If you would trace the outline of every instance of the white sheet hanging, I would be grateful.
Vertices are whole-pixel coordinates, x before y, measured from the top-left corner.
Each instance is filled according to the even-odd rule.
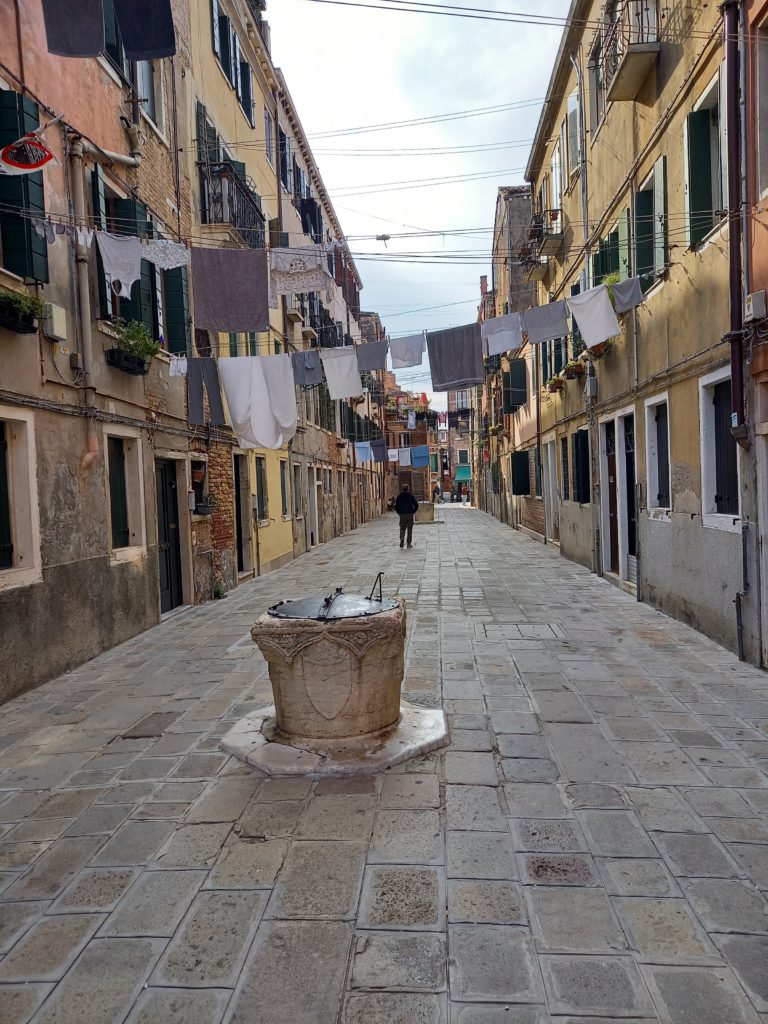
[[[572,296],[567,300],[570,311],[575,319],[586,347],[591,348],[604,342],[620,333],[620,327],[614,311],[606,285],[602,284],[585,292]]]
[[[330,397],[333,400],[356,397],[363,394],[363,387],[359,372],[355,346],[350,346],[338,348],[324,349],[320,351]]]
[[[234,431],[242,448],[262,448],[277,449],[282,447],[295,435],[297,423],[296,396],[290,355],[232,357],[220,359],[218,363],[219,374],[229,410]]]
[[[403,369],[421,365],[426,344],[425,335],[422,331],[421,333],[397,339],[390,339],[389,346],[393,369]]]
[[[516,312],[508,315],[483,321],[481,325],[481,332],[484,354],[489,357],[503,354],[522,347],[522,324],[520,314]]]

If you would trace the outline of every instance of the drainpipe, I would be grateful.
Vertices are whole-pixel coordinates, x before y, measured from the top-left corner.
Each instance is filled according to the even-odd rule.
[[[106,151],[81,138],[75,139],[71,146],[70,153],[73,164],[73,199],[75,219],[78,225],[87,225],[84,178],[85,174],[84,156],[89,155],[97,162],[114,163],[135,167],[139,166],[142,160],[138,127],[132,124],[126,128],[131,148],[131,156],[126,156]],[[82,369],[84,380],[84,403],[87,410],[95,410],[95,386],[93,380],[93,341],[91,327],[91,307],[89,277],[89,251],[78,242],[75,255],[78,298]],[[99,450],[95,418],[87,414],[87,438],[86,449],[81,460],[81,469],[89,472],[97,462]]]
[[[730,330],[724,340],[730,341],[731,353],[732,412],[732,433],[738,443],[745,447],[749,444],[745,418],[743,366],[743,313],[741,252],[742,238],[742,199],[740,125],[741,102],[740,93],[740,38],[739,27],[741,3],[737,0],[726,0],[721,9],[724,15],[726,79],[726,116],[728,193]]]

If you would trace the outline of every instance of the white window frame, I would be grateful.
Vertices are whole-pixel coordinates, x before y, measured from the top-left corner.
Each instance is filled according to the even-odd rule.
[[[457,465],[470,465],[470,454],[469,449],[463,448],[457,450]],[[466,455],[466,459],[462,460],[462,455]]]
[[[713,391],[715,385],[731,378],[730,366],[725,366],[700,378],[698,382],[699,402],[699,415],[702,525],[706,528],[718,529],[723,531],[737,533],[741,532],[741,491],[742,479],[741,448],[736,445],[739,507],[739,515],[735,516],[719,513],[713,510],[716,481],[715,465]]]
[[[147,536],[143,454],[143,443],[141,433],[137,429],[113,423],[106,423],[103,428],[102,443],[104,474],[107,540],[111,565],[135,561],[145,556],[147,551]],[[107,454],[107,440],[110,436],[122,439],[124,443],[126,478],[126,492],[129,533],[133,543],[123,548],[113,548],[111,539],[112,535],[109,469]]]
[[[34,414],[11,406],[0,405],[0,418],[6,423],[7,452],[10,499],[11,533],[13,548],[13,566],[0,570],[0,592],[42,582],[41,534],[40,529],[36,461],[35,426]]]
[[[672,489],[671,484],[672,469],[670,423],[670,406],[668,392],[663,392],[644,401],[645,419],[646,466],[647,510],[649,519],[662,522],[671,522]],[[655,419],[656,409],[664,403],[667,408],[667,443],[669,478],[668,491],[670,498],[670,507],[661,507],[655,503],[658,492],[658,466],[657,427]]]

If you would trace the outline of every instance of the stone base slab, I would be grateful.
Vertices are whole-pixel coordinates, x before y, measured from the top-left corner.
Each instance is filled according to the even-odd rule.
[[[274,705],[259,709],[242,718],[221,740],[221,749],[269,775],[323,775],[376,774],[384,769],[448,744],[448,733],[445,715],[440,709],[424,709],[402,702],[400,719],[396,726],[378,735],[334,741],[309,740],[295,737],[290,741],[276,732]]]

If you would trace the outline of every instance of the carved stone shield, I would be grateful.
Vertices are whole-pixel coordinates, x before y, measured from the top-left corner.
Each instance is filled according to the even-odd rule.
[[[327,720],[332,721],[342,712],[350,697],[357,668],[357,660],[351,652],[327,640],[322,640],[305,648],[301,655],[301,669],[305,691],[310,702],[317,712]]]

